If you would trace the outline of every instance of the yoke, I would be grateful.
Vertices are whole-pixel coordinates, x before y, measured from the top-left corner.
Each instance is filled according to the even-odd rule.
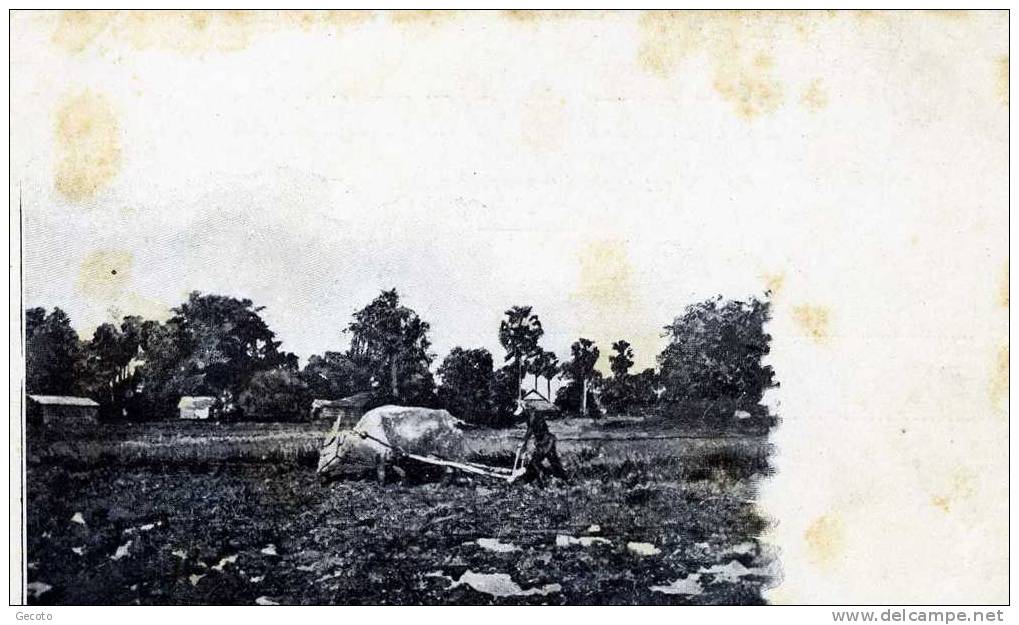
[[[502,467],[496,467],[475,463],[454,461],[432,455],[422,455],[405,452],[399,447],[377,438],[366,432],[355,431],[363,439],[369,439],[394,451],[401,456],[420,462],[432,465],[453,468],[464,472],[509,482],[514,481],[524,471],[521,469],[515,470]]]

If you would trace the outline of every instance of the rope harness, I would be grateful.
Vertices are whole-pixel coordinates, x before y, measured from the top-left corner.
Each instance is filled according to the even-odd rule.
[[[351,430],[362,439],[368,439],[394,452],[397,458],[407,458],[427,464],[459,469],[465,472],[505,481],[512,481],[516,476],[516,471],[501,467],[494,467],[476,463],[454,461],[430,455],[420,455],[407,452],[398,446],[378,438],[366,432],[355,430]],[[339,459],[335,456],[319,469],[320,472],[325,470]]]
[[[409,458],[416,461],[437,466],[443,466],[457,469],[474,474],[510,482],[521,472],[522,448],[518,448],[512,469],[485,465],[477,463],[454,461],[431,455],[420,455],[407,452],[398,446],[378,438],[366,432],[355,430],[350,430],[364,440],[370,440],[393,451],[398,458]],[[556,437],[560,441],[584,441],[605,443],[648,440],[705,439],[729,439],[746,438],[738,435],[718,436],[676,435],[646,435],[627,437]],[[340,458],[334,455],[318,472],[324,471]],[[327,441],[326,446],[332,444],[337,437],[334,436]]]

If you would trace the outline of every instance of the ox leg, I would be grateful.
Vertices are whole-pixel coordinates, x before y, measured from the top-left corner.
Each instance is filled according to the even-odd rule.
[[[443,477],[440,483],[445,486],[454,485],[456,482],[456,474],[453,468],[447,466],[444,469]]]
[[[383,455],[381,454],[376,456],[376,472],[378,483],[382,486],[384,486],[386,481],[386,461]]]
[[[400,484],[406,486],[408,483],[408,478],[407,471],[398,465],[399,464],[393,463],[392,468],[396,474]]]

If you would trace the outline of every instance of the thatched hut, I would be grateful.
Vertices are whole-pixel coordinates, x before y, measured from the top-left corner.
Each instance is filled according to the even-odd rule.
[[[48,426],[66,424],[94,424],[98,422],[98,414],[99,404],[89,398],[69,396],[27,395],[26,415],[28,422]]]
[[[203,420],[208,419],[211,415],[211,409],[215,402],[215,398],[206,396],[182,396],[178,404],[179,413],[181,419],[196,420]]]
[[[559,412],[559,409],[538,391],[532,389],[523,395],[522,400],[528,408],[536,412],[545,413],[549,415]]]
[[[374,397],[372,393],[365,391],[337,400],[317,399],[313,401],[311,409],[311,416],[313,420],[326,420],[338,424],[347,429],[352,428],[371,406]]]

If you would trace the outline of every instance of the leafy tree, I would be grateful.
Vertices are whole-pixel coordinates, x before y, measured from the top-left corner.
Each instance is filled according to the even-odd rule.
[[[532,306],[514,306],[505,312],[505,318],[500,322],[499,337],[500,342],[506,351],[505,362],[512,362],[516,373],[517,385],[516,393],[518,398],[522,395],[522,383],[527,369],[525,364],[539,354],[538,342],[544,332],[537,315],[532,314]]]
[[[219,390],[228,388],[237,394],[245,388],[255,372],[282,365],[287,359],[278,349],[280,344],[259,314],[264,308],[253,306],[252,300],[192,292],[186,302],[174,310],[175,315],[171,320],[179,330],[178,334],[188,355],[184,363],[185,370],[203,377],[209,393],[218,394]]]
[[[465,349],[456,346],[440,365],[438,372],[442,379],[438,392],[439,398],[443,406],[456,416],[472,423],[491,424],[493,420],[492,391],[493,373],[493,361],[491,353],[485,349]]]
[[[637,374],[628,374],[624,377],[613,376],[603,382],[602,388],[599,399],[609,413],[614,414],[622,414],[647,411],[655,406],[658,400],[658,393],[659,385],[657,372],[650,367]]]
[[[48,315],[44,308],[32,308],[25,311],[25,345],[26,391],[35,394],[72,395],[76,393],[76,370],[80,368],[81,345],[77,333],[71,326],[69,317],[59,308],[54,308]]]
[[[634,406],[641,409],[646,409],[650,408],[656,404],[658,400],[660,387],[660,378],[658,373],[652,368],[646,368],[638,374],[630,376],[631,392],[631,400]]]
[[[602,374],[596,369],[588,380],[586,394],[584,390],[584,385],[581,381],[573,380],[568,378],[566,383],[557,390],[554,403],[563,413],[591,417],[596,417],[600,415],[599,409],[600,401],[599,394],[604,395],[604,380]]]
[[[352,358],[348,355],[339,352],[327,351],[322,355],[312,355],[302,371],[301,376],[313,397],[328,399],[339,399],[370,387],[370,374]]]
[[[612,377],[605,381],[601,399],[608,412],[615,414],[628,412],[635,408],[634,383],[629,372],[634,362],[634,354],[630,343],[622,339],[612,343],[613,354],[609,356],[610,368],[612,372]]]
[[[259,314],[264,308],[254,306],[251,300],[192,292],[186,302],[173,309],[174,315],[164,324],[142,324],[144,364],[139,370],[139,380],[144,390],[144,407],[150,417],[171,416],[180,397],[186,395],[204,395],[236,397],[247,388],[255,373],[279,367],[296,368],[296,356],[279,350],[280,343]]]
[[[612,343],[612,348],[615,353],[609,357],[610,367],[614,377],[618,380],[622,380],[626,378],[630,369],[634,363],[634,354],[630,343],[622,339]]]
[[[84,344],[78,374],[79,387],[87,395],[100,402],[104,414],[108,417],[121,417],[128,399],[133,393],[134,381],[130,365],[137,357],[142,344],[142,321],[137,317],[126,317],[120,327],[110,323],[105,323],[97,327],[90,341]]]
[[[744,301],[725,300],[719,297],[686,307],[684,314],[665,327],[665,335],[670,341],[658,358],[666,399],[672,401],[691,399],[711,400],[730,399],[749,406],[759,403],[766,389],[774,385],[772,367],[762,365],[762,360],[769,352],[770,337],[763,328],[770,316],[770,303],[754,298]]]
[[[588,414],[590,384],[596,373],[595,368],[600,356],[600,350],[590,339],[581,338],[571,345],[571,359],[562,365],[562,372],[572,383],[580,404],[580,413],[584,415]]]
[[[514,424],[514,414],[520,394],[520,386],[517,371],[512,365],[507,365],[494,372],[491,384],[491,391],[492,417],[490,425],[498,427],[507,427]]]
[[[546,398],[551,399],[551,382],[559,373],[559,360],[555,353],[550,351],[540,351],[536,357],[530,363],[531,372],[535,377],[534,389],[537,390],[539,376],[545,378],[546,382]]]
[[[238,398],[237,402],[246,419],[265,421],[300,421],[308,418],[308,410],[312,399],[308,387],[297,372],[292,369],[280,367],[256,372],[251,378],[247,386]]]
[[[401,375],[400,390],[401,394],[399,400],[409,405],[428,407],[439,407],[439,402],[436,392],[436,386],[433,374],[425,365],[421,367],[404,368]]]
[[[630,412],[634,407],[634,400],[631,385],[629,380],[620,380],[614,377],[612,377],[604,381],[600,395],[600,399],[608,414],[624,414]]]
[[[292,352],[280,351],[279,354],[279,366],[285,369],[295,372],[300,372],[300,361],[298,356]]]
[[[170,418],[175,414],[177,402],[181,396],[208,394],[203,375],[187,365],[190,355],[181,319],[170,319],[165,323],[157,323],[150,328],[142,344],[144,362],[136,372],[137,389],[141,390],[134,403],[139,418],[146,419]]]
[[[354,319],[346,329],[353,337],[349,355],[366,363],[375,382],[379,384],[387,384],[390,393],[394,400],[422,402],[430,399],[433,393],[434,381],[428,368],[433,357],[428,351],[431,345],[427,335],[430,328],[413,310],[400,304],[399,296],[396,289],[383,292],[364,308],[354,313]]]
[[[26,336],[28,337],[32,336],[42,325],[45,321],[47,314],[45,308],[39,307],[33,307],[25,310],[24,318],[25,316]]]

